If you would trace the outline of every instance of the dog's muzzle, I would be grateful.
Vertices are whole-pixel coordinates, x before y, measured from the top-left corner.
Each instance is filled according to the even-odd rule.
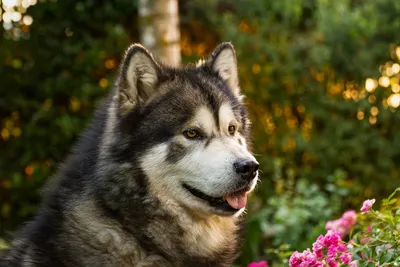
[[[258,169],[259,169],[259,163],[253,160],[249,160],[245,159],[244,160],[240,160],[236,162],[233,164],[236,172],[238,174],[244,179],[247,181],[250,181],[256,177]]]

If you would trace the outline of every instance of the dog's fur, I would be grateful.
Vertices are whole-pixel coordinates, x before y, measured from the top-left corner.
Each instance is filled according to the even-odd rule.
[[[238,252],[238,234],[239,216],[244,209],[233,210],[225,204],[222,208],[194,195],[183,184],[216,198],[244,187],[248,193],[255,188],[257,173],[248,182],[241,178],[233,167],[234,162],[241,159],[255,160],[248,150],[250,130],[250,124],[239,87],[235,51],[230,43],[222,43],[209,58],[195,66],[172,68],[157,63],[146,49],[139,45],[133,45],[126,52],[113,90],[104,105],[97,111],[91,124],[78,143],[75,150],[61,167],[50,188],[37,215],[17,236],[10,250],[0,262],[0,266],[21,266],[25,267],[46,266],[212,266],[231,266]],[[186,129],[196,129],[199,136],[188,138]],[[229,125],[234,125],[237,130],[233,134],[228,132]]]

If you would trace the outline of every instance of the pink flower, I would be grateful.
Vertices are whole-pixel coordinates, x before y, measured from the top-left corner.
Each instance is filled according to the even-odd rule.
[[[339,258],[342,256],[346,261],[347,257],[342,255],[348,252],[346,252],[347,248],[345,243],[341,239],[339,233],[329,230],[325,236],[320,235],[314,243],[313,246],[313,250],[308,249],[300,253],[296,251],[292,255],[289,262],[289,267],[322,267],[327,266],[323,263],[326,262],[329,267],[335,267],[339,266]],[[327,253],[325,258],[324,251],[328,252]]]
[[[337,267],[340,265],[333,259],[334,260],[329,260],[328,258],[327,262],[329,267]]]
[[[328,247],[333,246],[337,246],[341,240],[340,235],[339,233],[332,231],[329,230],[326,234],[324,238],[325,247],[326,246]]]
[[[355,210],[348,210],[350,211],[346,211],[342,216],[342,225],[345,227],[351,227],[355,225],[357,220],[357,215]]]
[[[363,214],[370,210],[370,209],[375,202],[375,199],[371,199],[369,200],[365,200],[361,209],[360,210],[362,214]]]
[[[303,266],[318,267],[322,267],[322,263],[319,261],[318,260],[316,255],[308,249],[304,251],[303,254],[305,257],[305,262],[303,263],[307,264]]]
[[[300,267],[302,264],[305,258],[305,256],[297,251],[295,251],[291,256],[289,260],[289,263],[290,267]]]
[[[326,230],[331,230],[338,233],[341,238],[344,238],[344,236],[350,233],[357,220],[357,215],[355,211],[353,210],[349,210],[344,213],[340,219],[332,221],[328,221],[326,225]]]
[[[347,253],[343,253],[340,257],[340,261],[341,259],[342,263],[347,264],[349,264],[351,260],[352,257],[350,252],[345,252]]]
[[[268,267],[268,262],[266,261],[262,261],[258,262],[253,262],[249,264],[248,263],[248,267]]]
[[[324,241],[325,241],[323,236],[321,235],[317,238],[316,242],[314,242],[312,246],[313,250],[318,258],[322,258],[324,255],[322,251],[325,246]]]
[[[318,259],[322,259],[324,257],[324,253],[323,253],[322,249],[315,249],[313,245],[313,250],[315,255]]]
[[[349,267],[357,267],[358,260],[357,262],[356,260],[351,262],[350,261]]]
[[[301,253],[297,252],[299,251],[295,251],[290,258],[289,262],[289,266],[292,267],[323,267],[323,263],[317,259],[317,256],[312,252],[308,249],[304,251]]]
[[[345,230],[342,226],[342,220],[340,219],[339,219],[332,221],[328,221],[325,226],[326,230],[330,230],[339,233],[342,239],[344,237],[346,233],[346,228]]]

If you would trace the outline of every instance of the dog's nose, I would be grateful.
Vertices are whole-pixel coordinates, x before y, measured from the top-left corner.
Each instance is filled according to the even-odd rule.
[[[258,162],[257,162],[253,160],[240,160],[234,163],[234,165],[235,171],[242,176],[242,178],[248,181],[252,180],[256,176],[259,166]]]

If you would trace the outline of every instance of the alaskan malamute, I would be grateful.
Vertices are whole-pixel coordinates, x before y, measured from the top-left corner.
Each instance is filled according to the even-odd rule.
[[[238,71],[234,47],[229,43],[221,43],[209,58],[194,65],[172,68],[155,61],[151,54],[141,45],[132,45],[126,52],[113,90],[108,99],[95,115],[87,131],[83,134],[74,151],[62,166],[53,181],[36,216],[17,236],[6,256],[0,261],[0,265],[9,267],[18,266],[28,267],[127,266],[231,266],[238,253],[238,232],[240,215],[246,207],[247,194],[253,190],[257,182],[259,164],[249,151],[250,124],[238,83]]]

